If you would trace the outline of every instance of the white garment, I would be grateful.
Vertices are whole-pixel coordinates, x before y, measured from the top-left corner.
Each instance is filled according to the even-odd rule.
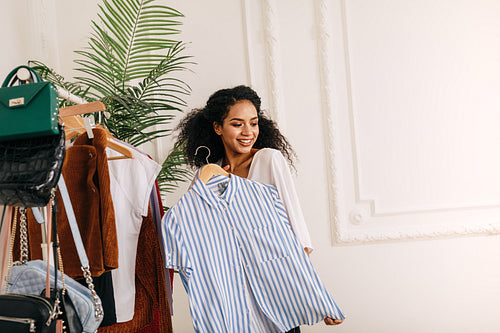
[[[295,235],[304,248],[307,248],[310,253],[313,249],[311,240],[295,188],[293,179],[287,162],[279,150],[268,148],[264,148],[256,152],[253,158],[247,179],[249,179],[276,187],[280,198],[283,202],[288,216],[289,222]]]
[[[135,269],[138,239],[143,219],[147,215],[150,196],[156,178],[161,169],[160,165],[143,153],[133,149],[134,159],[125,159],[109,160],[108,165],[110,177],[110,188],[114,207],[119,255],[119,267],[112,271],[112,275],[116,312],[117,322],[125,322],[133,319],[135,302]],[[118,152],[107,148],[106,153],[108,157],[120,156]],[[118,144],[123,144],[116,140]],[[124,144],[127,148],[132,149]]]

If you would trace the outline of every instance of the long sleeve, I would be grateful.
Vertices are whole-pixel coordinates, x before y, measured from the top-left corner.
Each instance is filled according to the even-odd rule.
[[[276,187],[279,195],[284,204],[292,230],[304,248],[306,248],[311,252],[313,248],[309,233],[295,188],[293,179],[287,163],[280,151],[268,148],[264,148],[256,153],[253,160],[248,177],[249,179]]]

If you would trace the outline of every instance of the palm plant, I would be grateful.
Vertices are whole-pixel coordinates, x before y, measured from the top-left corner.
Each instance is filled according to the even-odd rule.
[[[183,55],[186,45],[172,38],[179,33],[181,13],[154,0],[104,0],[99,7],[99,22],[91,21],[93,31],[86,49],[75,52],[79,57],[75,60],[77,76],[70,82],[41,62],[31,60],[29,65],[36,70],[42,78],[68,90],[72,93],[89,101],[102,101],[107,107],[101,122],[117,138],[136,146],[170,135],[171,131],[167,126],[175,116],[175,112],[180,112],[187,105],[182,98],[191,92],[188,85],[173,75],[179,72],[187,70],[192,63],[189,56]],[[178,182],[186,179],[188,172],[179,166],[185,163],[179,151],[174,150],[163,163],[158,182],[163,195],[173,190]],[[69,101],[61,101],[61,106],[71,105]]]

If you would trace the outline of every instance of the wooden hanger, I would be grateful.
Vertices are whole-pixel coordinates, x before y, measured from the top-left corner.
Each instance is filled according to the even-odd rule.
[[[106,159],[111,160],[125,159],[129,158],[133,159],[134,157],[133,153],[126,147],[125,147],[114,141],[114,138],[110,132],[106,129],[106,134],[108,138],[107,143],[107,147],[108,147],[122,154],[123,155],[109,157]],[[98,127],[103,128],[103,127],[99,125]]]
[[[65,116],[67,117],[63,117],[64,124],[65,136],[66,140],[70,140],[81,134],[86,131],[85,130],[85,125],[83,121],[82,117],[72,116]]]
[[[223,169],[223,168],[216,164],[211,163],[206,165],[201,169],[200,173],[199,178],[202,182],[206,184],[212,177],[218,175],[222,175],[228,177],[230,177],[230,173]]]
[[[62,108],[59,109],[59,115],[64,118],[65,117],[84,114],[99,112],[107,110],[106,109],[104,103],[103,103],[99,101],[95,101],[97,102],[92,102],[84,104],[75,105]]]
[[[69,140],[87,131],[83,118],[76,115],[105,111],[105,105],[101,102],[92,102],[90,103],[66,107],[59,110],[59,114],[63,119],[65,126],[65,130],[66,140]],[[107,147],[108,147],[120,153],[120,156],[108,157],[108,160],[124,159],[129,158],[134,158],[133,153],[127,148],[115,142],[112,134],[105,128],[99,125],[95,127],[104,129],[107,137]]]
[[[81,117],[77,117],[77,115],[85,114],[104,111],[106,110],[104,103],[98,101],[94,102],[70,106],[59,109],[59,116],[63,119],[65,126],[65,130],[66,140],[69,140],[81,134],[87,129]]]

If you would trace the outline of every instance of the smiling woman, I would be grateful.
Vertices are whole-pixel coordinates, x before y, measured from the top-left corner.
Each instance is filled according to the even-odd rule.
[[[259,135],[259,128],[257,111],[254,105],[249,100],[242,100],[237,102],[229,108],[229,111],[223,121],[222,125],[216,122],[213,124],[216,134],[220,136],[225,149],[225,157],[223,161],[223,165],[229,165],[229,171],[239,176],[246,178],[248,174],[250,163],[256,151],[253,147]]]
[[[181,121],[177,129],[179,133],[176,145],[183,150],[186,159],[192,167],[200,167],[207,163],[216,163],[234,175],[275,187],[279,197],[283,203],[291,230],[295,236],[299,252],[306,258],[301,246],[307,255],[312,249],[309,233],[302,212],[289,167],[293,165],[294,153],[287,140],[280,132],[275,123],[263,115],[260,108],[261,100],[255,91],[246,86],[239,86],[229,89],[223,89],[216,92],[209,98],[204,108],[194,110]],[[294,328],[288,332],[300,332],[299,324],[312,324],[319,320],[323,319],[328,326],[342,323],[344,317],[335,304],[336,311],[316,312],[317,317],[308,317],[310,309],[299,301],[287,298],[286,304],[274,304],[286,313],[290,311],[299,313],[304,318],[276,324]],[[250,326],[243,331],[255,331],[268,321],[259,309],[263,304],[250,302]],[[268,244],[274,253],[285,244],[277,241]],[[208,155],[197,151],[201,146],[208,149]],[[265,245],[256,247],[267,256]],[[222,258],[228,249],[220,248]],[[261,208],[255,213],[260,216],[265,209]],[[272,235],[275,229],[271,228],[265,233]],[[244,323],[244,315],[236,321]],[[310,265],[307,258],[301,264]],[[232,238],[228,233],[221,238]],[[241,202],[246,207],[251,203]],[[212,221],[213,225],[219,225],[217,221]],[[192,188],[196,186],[196,176]],[[264,286],[267,280],[262,278]],[[261,289],[254,292],[259,295]],[[311,294],[304,297],[316,297]],[[196,224],[196,219],[189,223]],[[287,273],[292,277],[293,271]]]
[[[178,134],[176,146],[181,147],[188,162],[192,167],[200,167],[207,163],[228,162],[226,158],[228,151],[223,143],[229,143],[231,135],[235,135],[234,140],[239,140],[237,145],[241,148],[248,147],[256,149],[269,148],[279,150],[292,167],[295,155],[287,139],[282,135],[274,121],[266,117],[261,109],[261,99],[254,90],[246,86],[238,86],[233,88],[219,90],[210,96],[204,108],[193,110],[183,118],[177,128]],[[210,156],[196,153],[199,146],[206,146],[210,151]],[[238,155],[238,149],[234,152]],[[230,147],[226,147],[231,151]]]

